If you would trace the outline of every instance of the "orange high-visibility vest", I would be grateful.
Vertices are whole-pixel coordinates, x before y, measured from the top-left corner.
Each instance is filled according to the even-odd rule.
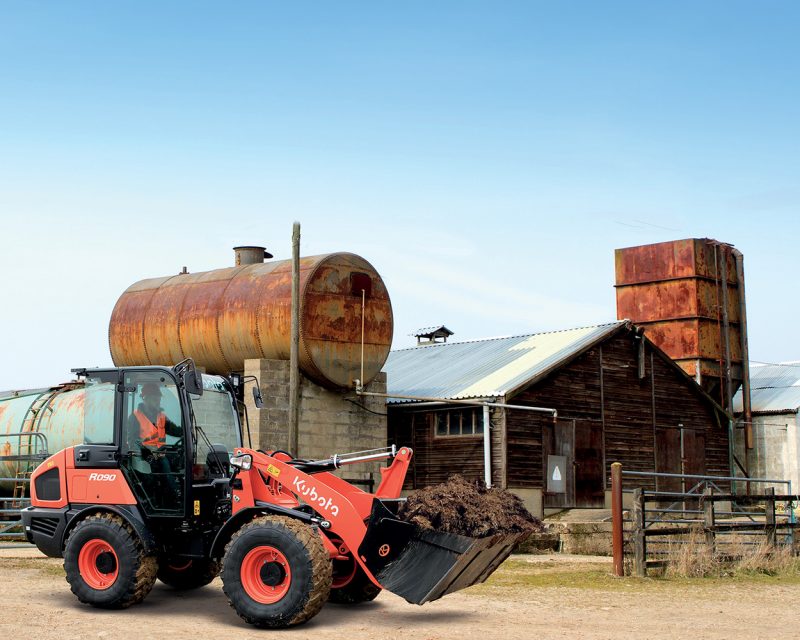
[[[155,426],[140,410],[135,410],[134,413],[140,425],[140,436],[142,439],[142,444],[146,446],[159,448],[166,444],[166,433],[165,429],[166,423],[166,418],[164,413],[159,413]]]

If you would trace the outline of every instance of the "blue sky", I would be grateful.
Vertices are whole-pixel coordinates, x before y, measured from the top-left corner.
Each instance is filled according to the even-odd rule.
[[[0,266],[3,276],[1,389],[50,384],[67,378],[69,367],[109,364],[106,324],[119,293],[136,280],[177,272],[184,265],[195,271],[231,265],[234,244],[265,244],[279,258],[289,256],[292,221],[302,222],[304,255],[351,250],[371,260],[387,282],[396,315],[395,346],[407,346],[416,327],[445,322],[462,339],[578,326],[615,319],[613,249],[686,237],[711,237],[734,244],[745,253],[752,358],[765,361],[800,359],[795,320],[800,310],[791,281],[797,266],[799,73],[797,34],[800,5],[787,2],[543,3],[521,2],[204,3],[0,2]]]

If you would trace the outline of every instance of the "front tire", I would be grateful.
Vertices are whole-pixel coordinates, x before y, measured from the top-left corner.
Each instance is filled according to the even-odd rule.
[[[160,558],[157,577],[162,582],[176,590],[188,590],[202,587],[212,582],[220,572],[221,566],[220,561],[209,559],[190,559],[170,557]]]
[[[231,605],[246,622],[263,628],[283,628],[303,623],[317,614],[328,599],[332,578],[330,558],[318,533],[311,527],[291,518],[279,516],[266,516],[257,518],[244,526],[233,536],[226,549],[222,572],[223,589]]]
[[[64,555],[64,570],[72,591],[81,602],[97,607],[114,609],[125,608],[142,601],[151,590],[156,578],[157,564],[155,556],[147,554],[141,540],[132,528],[121,517],[107,513],[88,517],[77,524],[67,539]]]

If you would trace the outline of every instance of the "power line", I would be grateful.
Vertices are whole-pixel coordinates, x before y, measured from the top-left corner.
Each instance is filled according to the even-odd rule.
[[[796,388],[800,389],[800,384],[793,384],[791,385],[780,385],[758,386],[751,386],[751,390],[781,389]]]
[[[758,361],[756,360],[750,360],[751,363],[763,365],[785,367],[800,368],[800,362],[778,363]]]

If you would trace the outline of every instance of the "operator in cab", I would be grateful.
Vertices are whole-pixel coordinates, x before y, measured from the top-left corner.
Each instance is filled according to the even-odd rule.
[[[162,393],[160,385],[154,382],[145,382],[141,388],[141,395],[142,401],[129,417],[127,427],[130,440],[140,452],[143,460],[149,463],[151,473],[164,475],[171,489],[177,490],[177,485],[174,480],[170,463],[163,450],[167,443],[166,439],[167,435],[181,438],[183,434],[182,427],[176,424],[167,418],[161,406]]]
[[[165,445],[167,434],[178,437],[183,436],[181,426],[174,423],[167,418],[161,407],[162,392],[160,386],[154,382],[147,382],[142,385],[141,394],[142,402],[129,418],[129,433],[138,433],[137,441],[141,443],[142,447],[156,452]]]

